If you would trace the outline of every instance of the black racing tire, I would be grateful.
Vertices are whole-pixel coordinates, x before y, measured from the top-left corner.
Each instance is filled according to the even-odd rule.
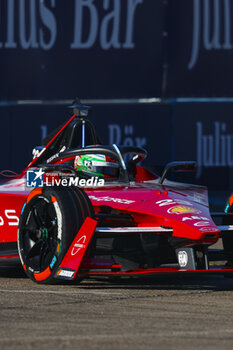
[[[77,200],[77,201],[82,208],[83,210],[83,221],[88,216],[92,218],[96,217],[95,216],[94,209],[90,199],[84,191],[77,187],[73,186],[72,186],[68,188],[71,190],[72,190]]]
[[[83,190],[79,188],[69,187],[55,186],[51,187],[36,188],[30,193],[22,209],[19,223],[18,234],[18,249],[21,261],[24,269],[29,278],[38,283],[49,284],[60,282],[62,281],[55,278],[58,268],[66,253],[82,224],[87,216],[94,217],[94,212],[90,200]]]

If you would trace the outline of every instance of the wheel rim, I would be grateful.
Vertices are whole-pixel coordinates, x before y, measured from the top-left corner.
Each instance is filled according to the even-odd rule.
[[[38,197],[33,200],[30,203],[21,227],[21,253],[23,256],[25,264],[34,271],[41,272],[47,268],[55,255],[58,244],[57,231],[57,219],[56,212],[52,203],[46,198],[42,197]]]

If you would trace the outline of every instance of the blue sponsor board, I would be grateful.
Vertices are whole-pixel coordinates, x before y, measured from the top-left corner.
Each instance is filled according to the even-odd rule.
[[[92,114],[90,118],[102,140],[102,144],[113,144],[144,147],[148,150],[148,157],[145,162],[146,165],[162,166],[170,160],[172,148],[171,145],[171,131],[170,106],[166,104],[142,105],[133,104],[123,105],[95,105]],[[1,169],[11,169],[19,173],[32,159],[32,151],[35,146],[41,145],[44,137],[59,125],[65,122],[71,116],[66,106],[14,106],[10,107],[0,107],[1,114],[3,122],[2,131],[2,136],[0,139],[0,146],[4,151],[1,156]]]
[[[48,133],[68,119],[69,113],[66,106],[33,106],[29,105],[27,106],[19,105],[21,106],[0,107],[1,117],[1,130],[0,147],[2,150],[0,159],[1,161],[0,169],[10,169],[15,171],[18,173],[26,167],[32,159],[32,151],[34,147],[42,144],[42,140]]]
[[[233,122],[232,118],[233,108],[233,103],[219,103],[179,103],[173,105],[173,110],[174,126],[173,133],[174,137],[173,154],[173,159],[179,160],[188,159],[194,159],[197,163],[197,170],[195,176],[197,183],[208,185],[209,189],[224,190],[233,189]]]
[[[171,98],[178,97],[232,97],[232,86],[233,72],[232,68],[233,54],[233,40],[232,36],[233,24],[233,0],[217,0],[213,1],[193,0],[171,0],[169,3],[168,42],[168,74],[166,96]]]
[[[23,1],[7,0],[1,0],[0,5],[1,20],[0,25],[0,68],[1,78],[0,87],[2,100],[33,99],[43,99],[47,100],[66,99],[77,94],[87,98],[150,97],[156,95],[161,95],[162,77],[163,6],[163,0],[150,1],[146,0],[69,0],[69,7],[66,0]]]
[[[159,0],[69,0],[69,7],[66,0],[23,1],[1,0],[0,5],[1,20],[0,25],[0,69],[1,77],[0,88],[2,101],[24,99],[41,99],[45,100],[66,99],[77,94],[85,98],[126,98],[199,96],[232,96],[232,78],[233,42],[232,38],[233,16],[233,0],[204,1],[200,0],[173,0],[169,1]]]

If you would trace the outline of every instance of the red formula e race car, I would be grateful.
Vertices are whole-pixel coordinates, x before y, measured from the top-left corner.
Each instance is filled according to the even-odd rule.
[[[87,118],[89,107],[81,105],[79,100],[72,106],[74,114],[68,121],[49,136],[46,145],[41,149],[34,150],[34,159],[22,173],[15,178],[1,183],[0,190],[0,257],[7,258],[20,257],[24,271],[32,280],[41,283],[51,283],[64,280],[78,280],[85,277],[106,276],[136,276],[160,274],[219,273],[226,275],[233,273],[233,244],[232,226],[223,224],[222,220],[232,218],[229,214],[215,214],[220,226],[215,224],[209,211],[207,188],[198,186],[167,181],[166,176],[169,169],[180,170],[189,170],[195,167],[195,162],[174,162],[167,165],[161,178],[137,164],[146,157],[147,153],[144,149],[135,147],[121,147],[113,144],[108,146],[102,145],[91,122]],[[223,249],[210,249],[219,239],[223,244]]]

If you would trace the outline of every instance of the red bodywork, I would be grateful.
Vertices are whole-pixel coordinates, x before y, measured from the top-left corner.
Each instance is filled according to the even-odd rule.
[[[164,187],[154,183],[139,182],[135,184],[124,186],[118,186],[95,189],[86,189],[86,192],[91,200],[96,212],[100,206],[109,206],[124,213],[133,213],[134,219],[138,227],[163,226],[173,228],[173,235],[177,237],[189,238],[202,242],[216,242],[220,235],[220,231],[214,223],[210,215],[208,205],[201,204],[193,200],[195,194],[200,196],[207,204],[207,193],[205,189],[192,189],[190,185],[188,190],[178,185],[174,187],[164,185]],[[24,203],[30,192],[31,191],[25,190],[25,179],[21,179],[11,181],[0,187],[1,214],[1,231],[0,242],[17,242],[17,225],[21,210]]]
[[[216,242],[220,235],[220,231],[211,218],[208,205],[207,190],[203,188],[188,186],[176,185],[160,185],[156,183],[139,181],[137,183],[124,186],[109,186],[97,189],[85,189],[97,213],[100,206],[109,206],[120,211],[122,213],[133,213],[134,220],[138,227],[163,226],[173,228],[173,236],[191,239],[202,242]],[[0,242],[17,242],[17,225],[21,210],[24,203],[30,192],[29,189],[25,190],[25,181],[24,178],[10,181],[0,187],[1,214],[1,231]],[[203,204],[199,203],[201,197]]]

